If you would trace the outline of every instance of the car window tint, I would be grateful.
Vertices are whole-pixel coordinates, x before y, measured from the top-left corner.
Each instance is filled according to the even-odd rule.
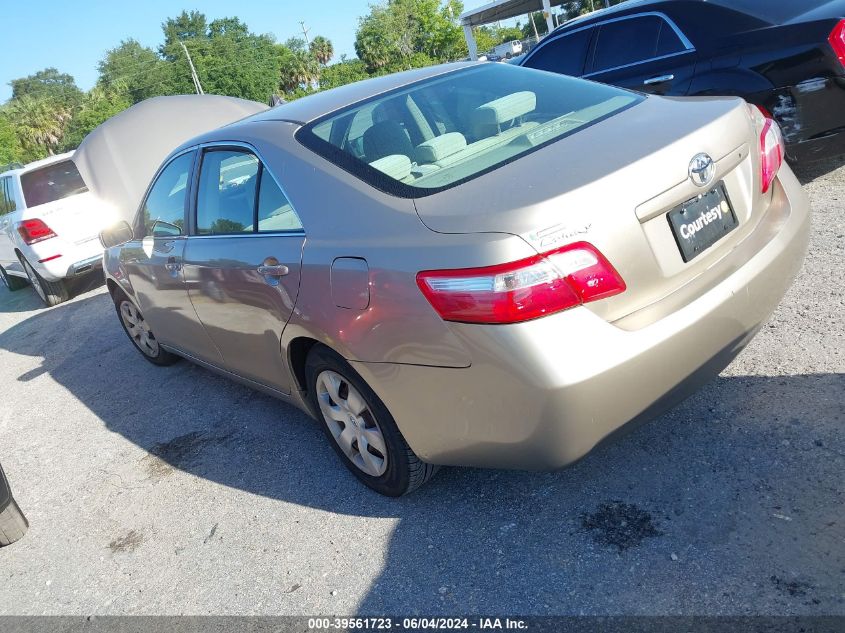
[[[657,46],[663,20],[655,16],[647,16],[613,22],[603,25],[597,35],[592,72],[597,72],[651,59],[657,56]]]
[[[16,210],[16,203],[12,191],[13,184],[11,178],[4,178],[2,181],[2,187],[0,187],[0,215],[4,215]]]
[[[66,160],[23,173],[20,178],[26,206],[30,208],[89,191],[73,161]]]
[[[680,52],[685,50],[685,46],[678,35],[669,23],[661,19],[661,24],[656,53],[656,57]]]
[[[248,152],[233,150],[211,150],[204,153],[201,168],[197,196],[197,233],[202,234],[220,234],[249,233],[254,231],[254,213],[259,167],[259,161],[255,155]]]
[[[262,168],[260,178],[258,205],[258,231],[261,232],[301,230],[303,227],[295,211],[286,196],[267,169]]]
[[[184,230],[184,211],[188,179],[194,158],[194,152],[189,152],[174,159],[164,168],[151,188],[143,207],[143,236],[168,237],[181,234]]]
[[[575,76],[582,75],[593,29],[586,29],[553,40],[540,47],[526,62],[525,66],[537,69]]]

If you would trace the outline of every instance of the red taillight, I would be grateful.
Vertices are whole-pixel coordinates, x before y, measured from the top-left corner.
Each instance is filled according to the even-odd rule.
[[[772,118],[766,118],[764,122],[760,138],[762,193],[768,192],[783,162],[785,153],[784,142],[778,125]]]
[[[511,263],[479,268],[424,271],[417,274],[417,282],[422,292],[444,320],[471,323],[502,324],[522,322],[562,311],[581,304],[611,296],[623,292],[626,288],[624,281],[602,254],[588,243],[580,242],[547,253]]]
[[[55,237],[56,235],[42,220],[38,219],[23,220],[17,224],[17,229],[24,242],[28,245]]]
[[[842,66],[845,67],[845,18],[836,25],[830,34],[828,40]]]

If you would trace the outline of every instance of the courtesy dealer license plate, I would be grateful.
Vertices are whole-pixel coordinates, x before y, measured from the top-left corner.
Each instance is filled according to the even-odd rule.
[[[720,182],[709,191],[680,205],[668,213],[667,217],[684,262],[689,262],[714,244],[738,226],[738,221],[725,191],[724,184]]]

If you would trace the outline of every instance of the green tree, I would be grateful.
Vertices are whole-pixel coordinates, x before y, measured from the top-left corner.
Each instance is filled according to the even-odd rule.
[[[21,160],[26,163],[54,154],[59,148],[72,115],[70,108],[62,105],[50,98],[41,98],[25,95],[20,98],[11,100],[5,107],[7,114],[12,122],[21,150]]]
[[[61,103],[70,104],[80,101],[82,94],[81,90],[76,86],[74,78],[70,74],[60,73],[55,67],[50,67],[23,78],[14,79],[10,83],[12,90],[12,99],[17,99],[27,96],[38,98],[43,98],[47,97],[55,99]]]
[[[108,119],[131,106],[133,103],[128,91],[117,88],[110,89],[99,86],[95,86],[85,97],[79,109],[73,114],[61,142],[61,151],[68,151],[79,146],[84,138],[95,128]]]
[[[122,90],[128,94],[133,104],[154,96],[176,93],[172,64],[161,58],[153,49],[143,46],[133,38],[121,42],[118,46],[108,51],[98,65],[99,74],[98,85],[107,91]]]
[[[176,18],[168,18],[162,25],[164,36],[164,42],[160,47],[159,52],[165,57],[173,61],[183,54],[178,42],[183,42],[191,39],[208,37],[208,23],[205,15],[198,11],[187,12],[183,10]]]
[[[6,165],[10,163],[21,161],[22,155],[22,149],[13,124],[6,111],[6,107],[0,110],[0,165]]]
[[[328,64],[334,54],[333,46],[330,40],[322,36],[317,36],[310,42],[309,49],[311,53],[319,63],[324,66]]]
[[[360,19],[356,36],[355,47],[358,57],[365,62],[371,73],[397,70],[413,67],[425,60],[431,63],[452,59],[466,53],[461,30],[454,19],[462,9],[462,3],[452,0],[441,6],[440,0],[388,0],[382,4],[372,5],[369,14]]]
[[[301,97],[300,91],[308,92],[314,82],[320,78],[320,70],[318,62],[305,48],[304,41],[297,38],[291,38],[283,45],[276,45],[275,49],[278,68],[278,87],[290,97],[296,94]]]
[[[320,80],[320,89],[329,89],[365,79],[369,77],[365,63],[359,59],[347,60],[343,57],[340,62],[330,65],[323,69]]]

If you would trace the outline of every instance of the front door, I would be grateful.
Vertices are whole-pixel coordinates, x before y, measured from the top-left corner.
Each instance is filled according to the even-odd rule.
[[[183,270],[183,258],[186,242],[185,217],[192,170],[196,152],[188,152],[173,159],[159,174],[145,200],[134,231],[136,238],[121,249],[120,258],[122,269],[127,276],[141,311],[159,342],[168,345],[197,358],[216,365],[223,364],[220,355],[197,318],[186,291]]]
[[[204,150],[198,181],[195,211],[192,218],[192,235],[188,238],[184,256],[184,273],[189,296],[200,320],[222,355],[225,367],[238,375],[286,393],[290,392],[291,378],[281,345],[282,332],[292,312],[299,289],[301,256],[305,238],[301,223],[278,183],[253,152],[243,147],[215,147]]]

